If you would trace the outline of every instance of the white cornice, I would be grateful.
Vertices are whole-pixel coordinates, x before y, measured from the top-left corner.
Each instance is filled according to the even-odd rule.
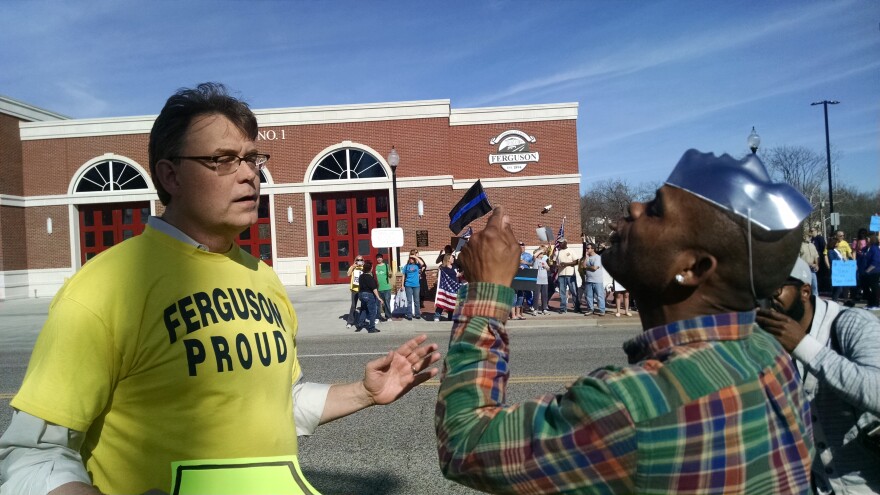
[[[425,100],[421,101],[268,109],[254,110],[260,127],[311,125],[350,122],[362,122],[432,118],[448,118],[450,125],[460,125],[576,119],[578,103],[572,103],[465,109],[450,109],[450,100]],[[116,135],[149,134],[156,116],[141,116],[70,120],[47,122],[20,122],[20,135],[22,140],[53,139]]]
[[[486,189],[492,188],[519,187],[526,185],[534,186],[549,185],[580,184],[581,174],[561,174],[559,175],[529,176],[513,177],[502,177],[474,179],[463,179],[454,181],[452,185],[453,189],[469,189],[477,180],[481,180],[481,185]]]
[[[68,119],[66,116],[19,101],[11,98],[0,95],[0,112],[29,122],[38,121],[46,121]]]
[[[448,118],[450,113],[450,100],[431,100],[387,103],[302,107],[254,110],[261,127],[317,124],[395,120],[429,118]]]
[[[156,116],[138,116],[134,117],[122,117],[91,119],[81,119],[51,122],[20,123],[20,135],[22,140],[53,139],[100,136],[139,134],[149,133],[151,129]]]
[[[496,107],[457,109],[452,109],[450,115],[450,125],[472,125],[517,122],[523,122],[557,120],[568,120],[577,119],[578,103],[567,103],[536,105]]]

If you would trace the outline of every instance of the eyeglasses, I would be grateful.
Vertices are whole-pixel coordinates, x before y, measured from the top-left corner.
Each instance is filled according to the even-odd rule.
[[[805,285],[810,285],[798,280],[792,280],[787,280],[779,287],[774,291],[774,295],[778,295],[782,293],[785,287],[792,287],[799,288]]]
[[[242,157],[234,154],[230,154],[207,156],[174,156],[169,158],[173,160],[184,159],[195,160],[206,167],[215,171],[219,176],[228,175],[236,172],[242,162],[246,162],[251,169],[255,172],[262,171],[271,155],[265,154],[255,153]]]

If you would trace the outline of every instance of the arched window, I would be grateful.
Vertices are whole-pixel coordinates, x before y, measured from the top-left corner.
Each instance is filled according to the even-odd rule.
[[[148,189],[147,182],[137,169],[127,163],[117,160],[107,160],[94,165],[84,172],[75,187],[75,192],[90,192]]]
[[[355,148],[342,148],[334,151],[322,158],[315,168],[311,178],[312,181],[330,180],[376,178],[388,177],[380,162],[368,152]]]

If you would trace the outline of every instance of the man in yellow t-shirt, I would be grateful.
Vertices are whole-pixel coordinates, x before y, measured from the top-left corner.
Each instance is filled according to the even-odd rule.
[[[317,426],[375,404],[389,404],[438,372],[429,366],[439,359],[436,344],[424,345],[424,335],[411,340],[393,352],[368,364],[362,381],[349,384],[322,385],[304,382],[296,354],[296,313],[273,270],[240,249],[234,242],[239,232],[256,221],[260,186],[259,173],[270,157],[256,150],[257,121],[247,105],[229,96],[221,84],[205,84],[173,94],[154,123],[149,142],[150,173],[165,210],[162,218],[151,217],[143,234],[111,248],[86,264],[55,296],[20,390],[11,403],[16,412],[0,441],[0,494],[38,493],[138,493],[170,487],[172,461],[296,455],[298,434],[310,434]]]

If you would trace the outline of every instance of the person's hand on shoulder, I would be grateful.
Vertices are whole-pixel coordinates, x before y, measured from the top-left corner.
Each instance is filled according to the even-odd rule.
[[[474,234],[465,246],[459,259],[463,269],[467,274],[468,282],[485,282],[508,286],[510,285],[519,267],[519,257],[520,249],[518,241],[511,228],[509,218],[505,215],[503,207],[495,208],[487,223],[486,228],[480,232]]]
[[[775,337],[777,340],[787,352],[791,353],[805,336],[805,332],[798,322],[781,312],[771,309],[758,309],[756,317],[756,323],[763,329]]]

